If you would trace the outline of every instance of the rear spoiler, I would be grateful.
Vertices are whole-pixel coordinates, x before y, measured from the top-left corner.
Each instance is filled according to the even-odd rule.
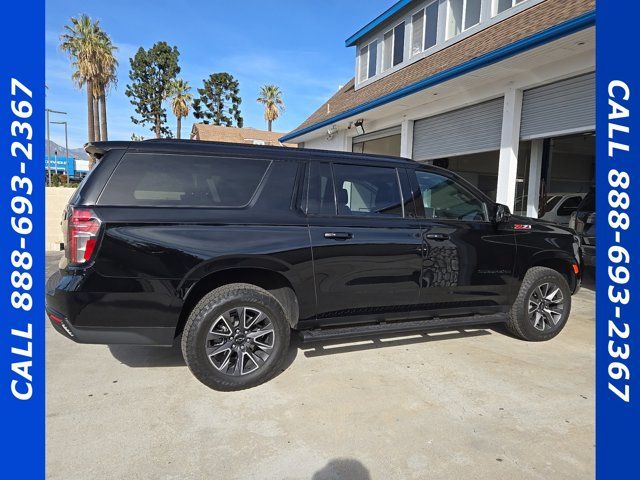
[[[90,142],[85,144],[84,147],[85,152],[97,160],[100,160],[108,151],[116,149],[127,149],[131,142],[125,141],[105,141],[103,142],[100,141],[96,142]]]

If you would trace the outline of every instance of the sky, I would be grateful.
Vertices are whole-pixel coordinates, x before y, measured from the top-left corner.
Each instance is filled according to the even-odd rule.
[[[274,83],[280,87],[286,107],[284,113],[273,125],[274,131],[285,132],[293,130],[355,74],[355,47],[346,48],[343,41],[393,4],[393,0],[326,0],[272,1],[244,0],[229,1],[209,0],[175,1],[71,0],[48,0],[46,16],[46,60],[47,108],[63,111],[68,115],[52,115],[51,120],[68,120],[69,148],[81,147],[87,141],[86,93],[77,89],[71,81],[72,68],[67,55],[59,49],[59,38],[70,17],[85,13],[98,20],[118,48],[118,83],[107,96],[107,115],[110,140],[129,140],[133,132],[148,139],[153,137],[151,129],[131,123],[134,108],[125,94],[131,58],[139,47],[150,48],[156,41],[165,41],[179,50],[180,77],[188,81],[194,94],[211,73],[228,72],[240,82],[241,108],[245,127],[266,129],[262,106],[255,102],[261,85]],[[51,125],[51,140],[64,146],[64,126]],[[182,137],[187,139],[195,119],[191,116],[183,120]],[[175,134],[175,118],[167,105],[169,126]]]

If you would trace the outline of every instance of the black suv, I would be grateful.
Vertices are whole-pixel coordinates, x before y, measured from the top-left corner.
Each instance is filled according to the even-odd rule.
[[[51,323],[61,334],[82,343],[171,345],[180,337],[185,361],[198,380],[218,390],[235,390],[256,385],[270,378],[280,368],[293,329],[306,341],[310,341],[505,322],[511,334],[529,341],[549,340],[561,331],[569,316],[572,294],[579,288],[582,268],[578,239],[570,229],[513,215],[452,172],[404,159],[324,151],[205,142],[156,140],[139,142],[108,142],[88,144],[86,151],[100,161],[71,198],[63,217],[66,255],[47,284],[46,307]]]

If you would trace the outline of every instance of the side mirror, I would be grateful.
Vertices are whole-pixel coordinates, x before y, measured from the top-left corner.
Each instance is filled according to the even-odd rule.
[[[505,205],[501,204],[496,204],[495,207],[494,222],[499,223],[505,222],[510,218],[511,214],[509,207]]]

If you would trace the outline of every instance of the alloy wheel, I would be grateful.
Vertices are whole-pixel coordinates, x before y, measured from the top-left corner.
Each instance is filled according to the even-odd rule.
[[[265,313],[253,307],[242,306],[225,311],[214,321],[207,335],[205,349],[208,357],[214,368],[227,375],[234,376],[242,376],[253,372],[262,367],[273,351],[275,338],[273,323]]]
[[[535,329],[542,331],[549,330],[554,328],[562,318],[565,307],[565,300],[561,288],[556,284],[552,282],[547,282],[536,287],[530,295],[528,303],[528,316]]]

